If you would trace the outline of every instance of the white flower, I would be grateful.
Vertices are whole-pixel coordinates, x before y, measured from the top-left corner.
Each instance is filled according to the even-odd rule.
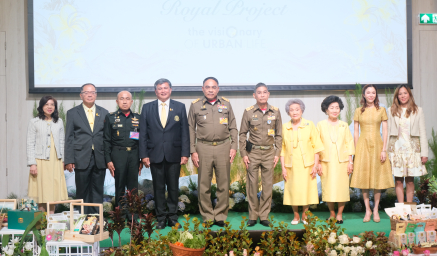
[[[281,192],[282,191],[281,187],[280,187],[276,185],[274,187],[273,185],[273,190],[276,192]]]
[[[34,248],[33,247],[32,243],[28,242],[26,242],[24,248],[26,251],[30,251]]]
[[[332,250],[329,255],[330,256],[337,256],[337,254],[336,250]]]
[[[15,244],[13,244],[10,242],[8,246],[8,248],[14,250],[16,248]]]
[[[187,194],[189,193],[189,188],[186,186],[182,186],[179,188],[182,193],[186,195]]]
[[[5,250],[4,252],[6,255],[10,255],[10,256],[14,255],[14,249],[9,248],[6,252]]]
[[[369,250],[371,248],[373,243],[371,242],[373,241],[367,241],[365,245]]]
[[[350,252],[351,251],[351,247],[347,246],[348,247],[344,247],[344,250],[346,254]]]
[[[343,249],[343,245],[339,244],[336,248],[336,249],[341,250]]]
[[[332,244],[336,243],[336,239],[334,237],[330,236],[328,239],[328,243]]]
[[[13,244],[16,244],[20,242],[20,238],[18,237],[17,237],[11,240],[12,245]]]
[[[238,191],[239,187],[239,183],[240,182],[237,181],[233,182],[230,186],[230,190],[236,192]]]
[[[361,239],[358,237],[353,237],[353,242],[356,243],[360,243]]]
[[[340,243],[343,244],[347,244],[349,243],[349,239],[347,235],[345,234],[341,235],[338,237]]]
[[[365,252],[365,249],[363,247],[359,246],[357,248],[357,253],[361,254]]]
[[[186,203],[190,203],[190,199],[185,195],[181,195],[179,198],[179,201],[182,202]]]
[[[332,237],[336,238],[337,236],[337,234],[333,232],[331,232],[330,235],[330,237]]]
[[[356,251],[352,251],[350,255],[353,256],[357,256],[358,255]]]

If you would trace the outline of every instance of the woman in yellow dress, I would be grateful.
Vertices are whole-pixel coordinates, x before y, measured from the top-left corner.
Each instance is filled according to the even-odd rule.
[[[28,127],[27,140],[27,164],[30,168],[28,195],[36,201],[41,211],[49,211],[54,214],[54,205],[50,209],[46,209],[46,203],[52,201],[68,200],[67,188],[64,173],[63,155],[64,153],[64,129],[63,122],[58,116],[57,100],[50,96],[43,96],[39,103],[38,112],[38,116],[30,120]]]
[[[366,209],[366,213],[363,222],[369,222],[372,214],[372,209],[370,208],[369,193],[369,189],[374,189],[374,199],[373,218],[374,222],[380,222],[379,212],[378,212],[381,190],[394,187],[394,183],[390,163],[387,159],[386,149],[388,132],[387,125],[387,114],[385,108],[379,106],[379,101],[376,86],[369,84],[363,87],[361,103],[362,107],[355,110],[354,119],[354,139],[356,147],[354,163],[355,169],[351,179],[350,187],[358,188],[362,190],[363,197]],[[381,140],[380,132],[381,122],[382,126],[383,137]],[[359,133],[361,127],[361,134]]]
[[[285,109],[292,120],[283,125],[282,130],[283,137],[281,154],[282,174],[285,181],[284,186],[284,197],[283,201],[284,205],[292,205],[294,216],[294,220],[290,223],[294,225],[299,223],[300,219],[298,210],[298,206],[303,206],[302,219],[305,225],[306,214],[304,213],[309,210],[309,204],[319,204],[318,195],[317,182],[316,178],[319,160],[318,153],[324,149],[315,125],[311,121],[301,118],[306,106],[300,99],[292,99],[287,102]]]
[[[338,224],[343,224],[342,212],[344,211],[345,202],[350,201],[349,188],[349,176],[353,171],[353,162],[352,157],[355,153],[355,148],[353,139],[347,123],[339,120],[338,118],[344,106],[341,99],[337,96],[331,95],[324,99],[321,105],[321,110],[328,115],[328,119],[322,121],[317,124],[317,129],[319,132],[321,140],[324,146],[324,150],[320,154],[320,158],[321,164],[318,172],[321,178],[322,186],[322,201],[327,202],[330,213],[330,218],[336,218]],[[336,216],[335,212],[335,203],[338,202],[338,212]]]

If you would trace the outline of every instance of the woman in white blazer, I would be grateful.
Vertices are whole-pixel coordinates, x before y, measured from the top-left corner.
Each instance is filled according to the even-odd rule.
[[[414,177],[426,175],[427,173],[425,165],[428,159],[428,142],[426,137],[425,120],[422,108],[418,107],[415,103],[412,93],[409,87],[405,85],[401,85],[395,89],[393,104],[388,110],[388,129],[389,141],[387,144],[387,150],[389,158],[391,162],[392,172],[395,177],[395,185],[398,202],[404,202],[404,178],[406,185],[406,202],[412,202],[414,195]]]
[[[38,204],[40,211],[50,210],[51,213],[54,213],[54,206],[47,210],[45,203],[52,201],[58,201],[68,199],[66,183],[64,173],[63,155],[64,153],[64,142],[65,136],[63,122],[58,116],[57,100],[50,96],[43,96],[39,103],[38,112],[38,116],[30,120],[28,127],[27,140],[27,164],[30,168],[28,196],[34,199]]]

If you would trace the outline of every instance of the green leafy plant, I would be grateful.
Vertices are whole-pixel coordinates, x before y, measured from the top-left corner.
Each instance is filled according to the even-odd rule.
[[[213,236],[208,233],[205,235],[207,242],[205,253],[205,255],[224,255],[229,252],[233,250],[235,256],[239,256],[243,255],[243,250],[249,251],[252,244],[252,240],[249,236],[249,233],[247,229],[247,219],[244,215],[238,230],[233,230],[229,222],[224,222],[226,223],[225,230],[221,229],[216,232],[216,236]]]
[[[387,107],[388,108],[392,106],[393,100],[393,95],[394,91],[393,93],[390,88],[385,88],[384,91],[386,99]]]
[[[431,137],[428,141],[428,145],[431,150],[432,154],[435,157],[433,158],[428,160],[426,164],[426,168],[428,172],[429,176],[433,176],[437,177],[437,134],[433,128],[432,130]]]
[[[137,94],[138,93],[134,92],[133,97],[133,103],[131,107],[132,111],[141,114],[142,107],[144,103],[145,96],[145,92],[144,90],[140,90],[142,91]]]
[[[64,128],[65,130],[66,126],[66,114],[62,100],[59,105],[58,112],[59,118],[61,118],[63,122]]]
[[[349,126],[352,123],[353,119],[354,112],[352,100],[352,97],[348,89],[347,91],[346,89],[345,94],[346,104],[346,108],[345,112],[346,120]]]
[[[270,216],[270,225],[271,231],[263,232],[261,236],[259,247],[259,251],[264,253],[262,255],[299,255],[302,249],[301,243],[297,239],[296,234],[288,229],[288,225],[282,221],[278,223],[274,220],[274,216]]]
[[[32,114],[34,118],[38,116],[38,112],[37,108],[38,108],[37,102],[35,99],[34,104]]]
[[[361,102],[362,92],[362,87],[360,83],[356,83],[354,92],[354,103],[355,105],[354,110],[361,107],[360,100]]]

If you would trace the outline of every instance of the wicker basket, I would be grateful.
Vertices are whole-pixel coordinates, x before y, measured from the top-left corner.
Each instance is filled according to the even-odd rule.
[[[394,219],[395,218],[390,218],[391,230],[396,230],[396,227],[397,223],[404,223],[409,224],[411,223],[416,224],[420,222],[425,222],[425,223],[429,221],[437,221],[437,219],[418,220],[411,220],[407,221]]]
[[[3,222],[4,218],[3,216],[0,216],[0,229],[2,229]]]
[[[424,254],[422,253],[426,250],[429,250],[431,254],[433,254],[437,253],[437,247],[414,247],[412,248],[415,255],[416,254]]]
[[[171,243],[169,243],[169,245],[172,251],[174,256],[202,256],[205,250],[205,248],[199,249],[194,249],[177,246]]]

